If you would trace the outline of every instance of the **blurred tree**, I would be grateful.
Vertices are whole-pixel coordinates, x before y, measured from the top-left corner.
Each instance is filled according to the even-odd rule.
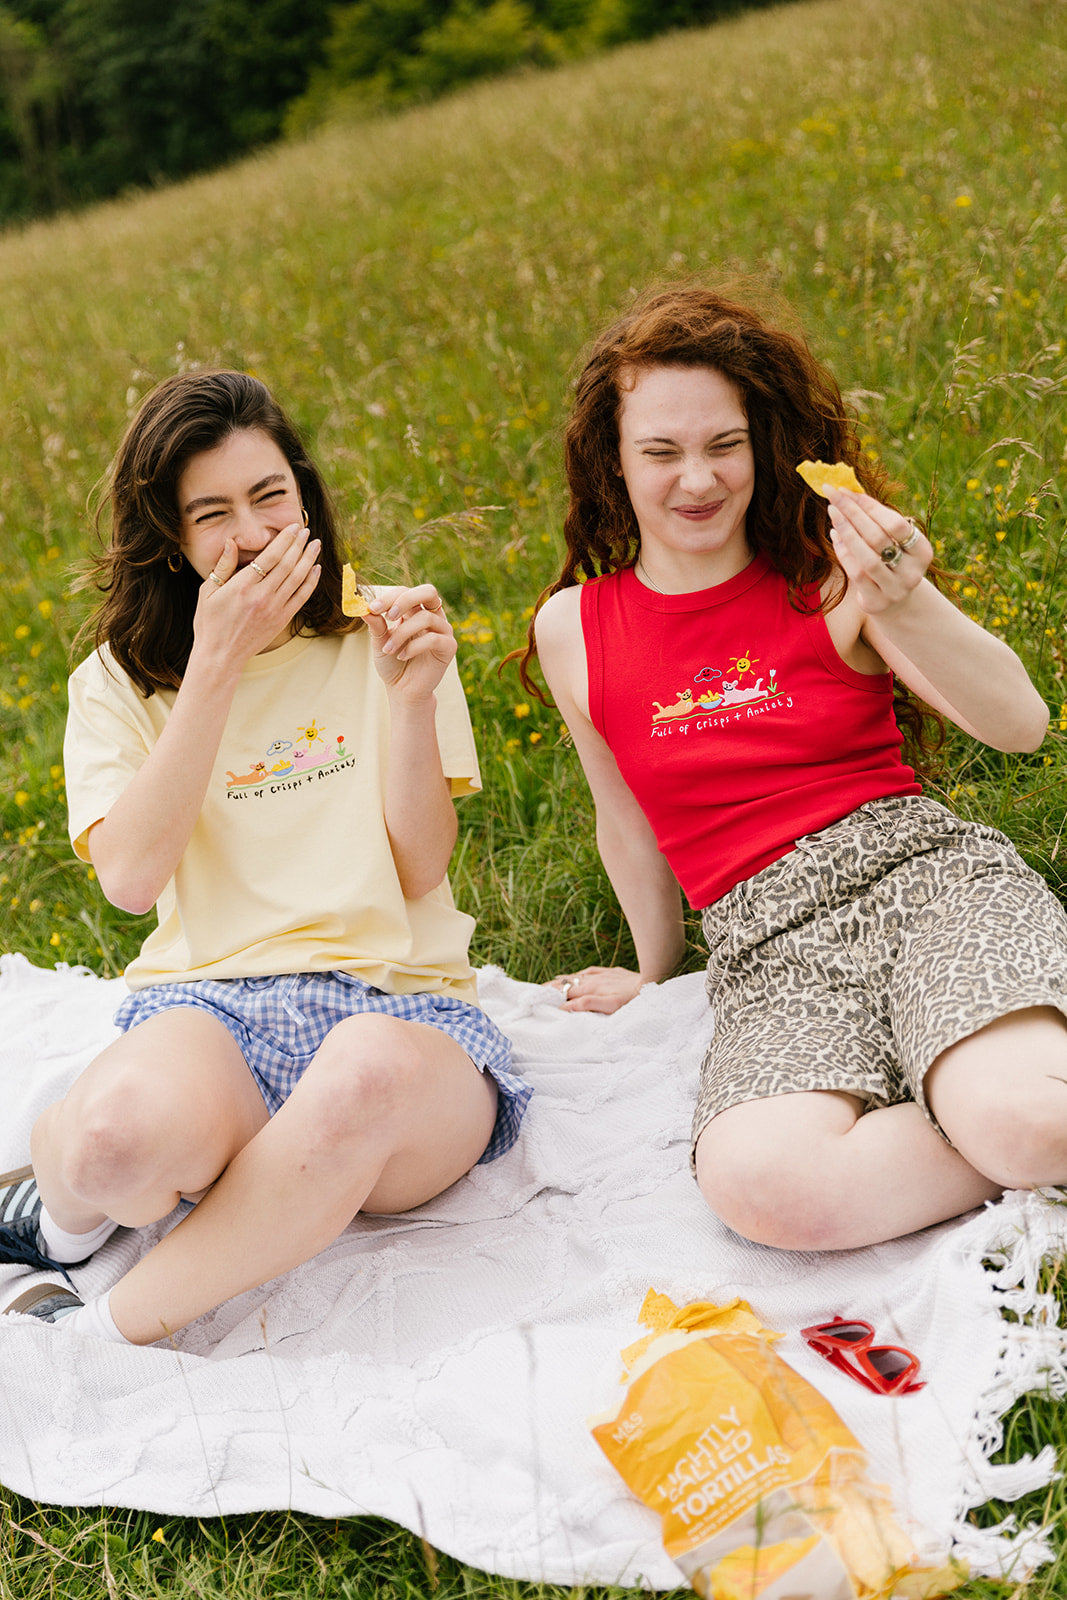
[[[87,200],[135,185],[176,178],[217,164],[278,135],[287,103],[302,91],[321,55],[332,17],[328,0],[174,0],[163,6],[156,0],[8,0],[0,9],[0,206],[6,213],[47,209],[72,200]]]
[[[0,5],[0,171],[0,193],[12,189],[11,200],[24,202],[12,209],[53,207],[61,203],[63,197],[59,158],[63,85],[61,69],[41,29],[30,20],[13,15],[8,5]],[[17,159],[2,160],[5,143]]]
[[[407,62],[405,77],[413,86],[433,96],[477,78],[502,73],[526,63],[546,64],[559,56],[559,48],[554,51],[552,38],[536,23],[530,7],[519,0],[494,0],[487,6],[478,6],[470,0],[458,0],[443,21],[420,36],[417,53]]]
[[[224,0],[209,0],[206,18],[206,41],[213,55],[220,96],[218,108],[236,152],[275,138],[280,133],[287,105],[306,89],[311,73],[321,63],[335,8],[325,0]]]
[[[373,76],[383,71],[391,73],[397,62],[414,54],[423,33],[443,20],[451,9],[451,0],[358,0],[334,10],[332,33],[327,46],[327,62],[332,77],[338,82]]]
[[[228,131],[218,113],[221,83],[216,53],[208,46],[207,25],[212,0],[187,0],[161,7],[156,0],[63,0],[60,16],[61,41],[71,66],[76,91],[91,133],[91,172],[85,178],[100,192],[177,177],[224,160],[233,149]]]
[[[586,29],[587,36],[593,48],[603,48],[633,40],[647,39],[666,31],[708,24],[730,13],[768,3],[768,0],[588,0]]]

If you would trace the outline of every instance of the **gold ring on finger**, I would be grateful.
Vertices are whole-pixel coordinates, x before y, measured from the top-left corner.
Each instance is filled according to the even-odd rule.
[[[214,585],[219,587],[223,586],[225,580],[221,578],[213,570],[209,572],[208,576],[210,580]]]
[[[891,570],[896,568],[902,559],[903,547],[895,542],[890,542],[880,551],[880,559]]]
[[[249,564],[254,571],[256,571],[260,578],[265,578],[267,574],[265,570],[259,565],[257,561],[253,560]]]
[[[908,519],[908,525],[911,530],[907,538],[900,543],[900,549],[906,552],[911,550],[919,538],[921,537],[922,531],[918,524],[912,519]]]

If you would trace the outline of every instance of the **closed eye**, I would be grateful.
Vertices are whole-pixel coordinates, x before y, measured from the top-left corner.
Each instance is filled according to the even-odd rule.
[[[743,447],[747,442],[747,436],[721,441],[715,441],[707,446],[707,454],[712,455],[718,455],[725,454]],[[642,453],[648,458],[655,460],[666,460],[674,458],[679,453],[676,449],[650,447],[646,446]]]

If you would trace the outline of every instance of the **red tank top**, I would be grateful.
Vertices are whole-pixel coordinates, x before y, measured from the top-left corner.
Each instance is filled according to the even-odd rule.
[[[790,605],[785,580],[761,556],[733,579],[704,591],[674,595],[652,592],[629,569],[583,585],[581,614],[588,664],[590,715],[651,825],[663,853],[693,907],[704,907],[793,848],[797,837],[817,831],[874,798],[921,793],[915,774],[901,759],[902,738],[893,714],[891,674],[863,675],[840,660],[821,613],[801,614]]]

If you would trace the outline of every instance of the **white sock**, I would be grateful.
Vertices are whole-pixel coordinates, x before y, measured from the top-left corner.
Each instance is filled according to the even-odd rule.
[[[48,1255],[59,1264],[65,1265],[84,1261],[106,1242],[119,1224],[108,1218],[87,1233],[72,1234],[60,1228],[43,1205],[39,1221],[39,1230]]]
[[[61,1319],[62,1326],[67,1329],[124,1345],[131,1343],[118,1329],[110,1313],[109,1292],[97,1296]]]

